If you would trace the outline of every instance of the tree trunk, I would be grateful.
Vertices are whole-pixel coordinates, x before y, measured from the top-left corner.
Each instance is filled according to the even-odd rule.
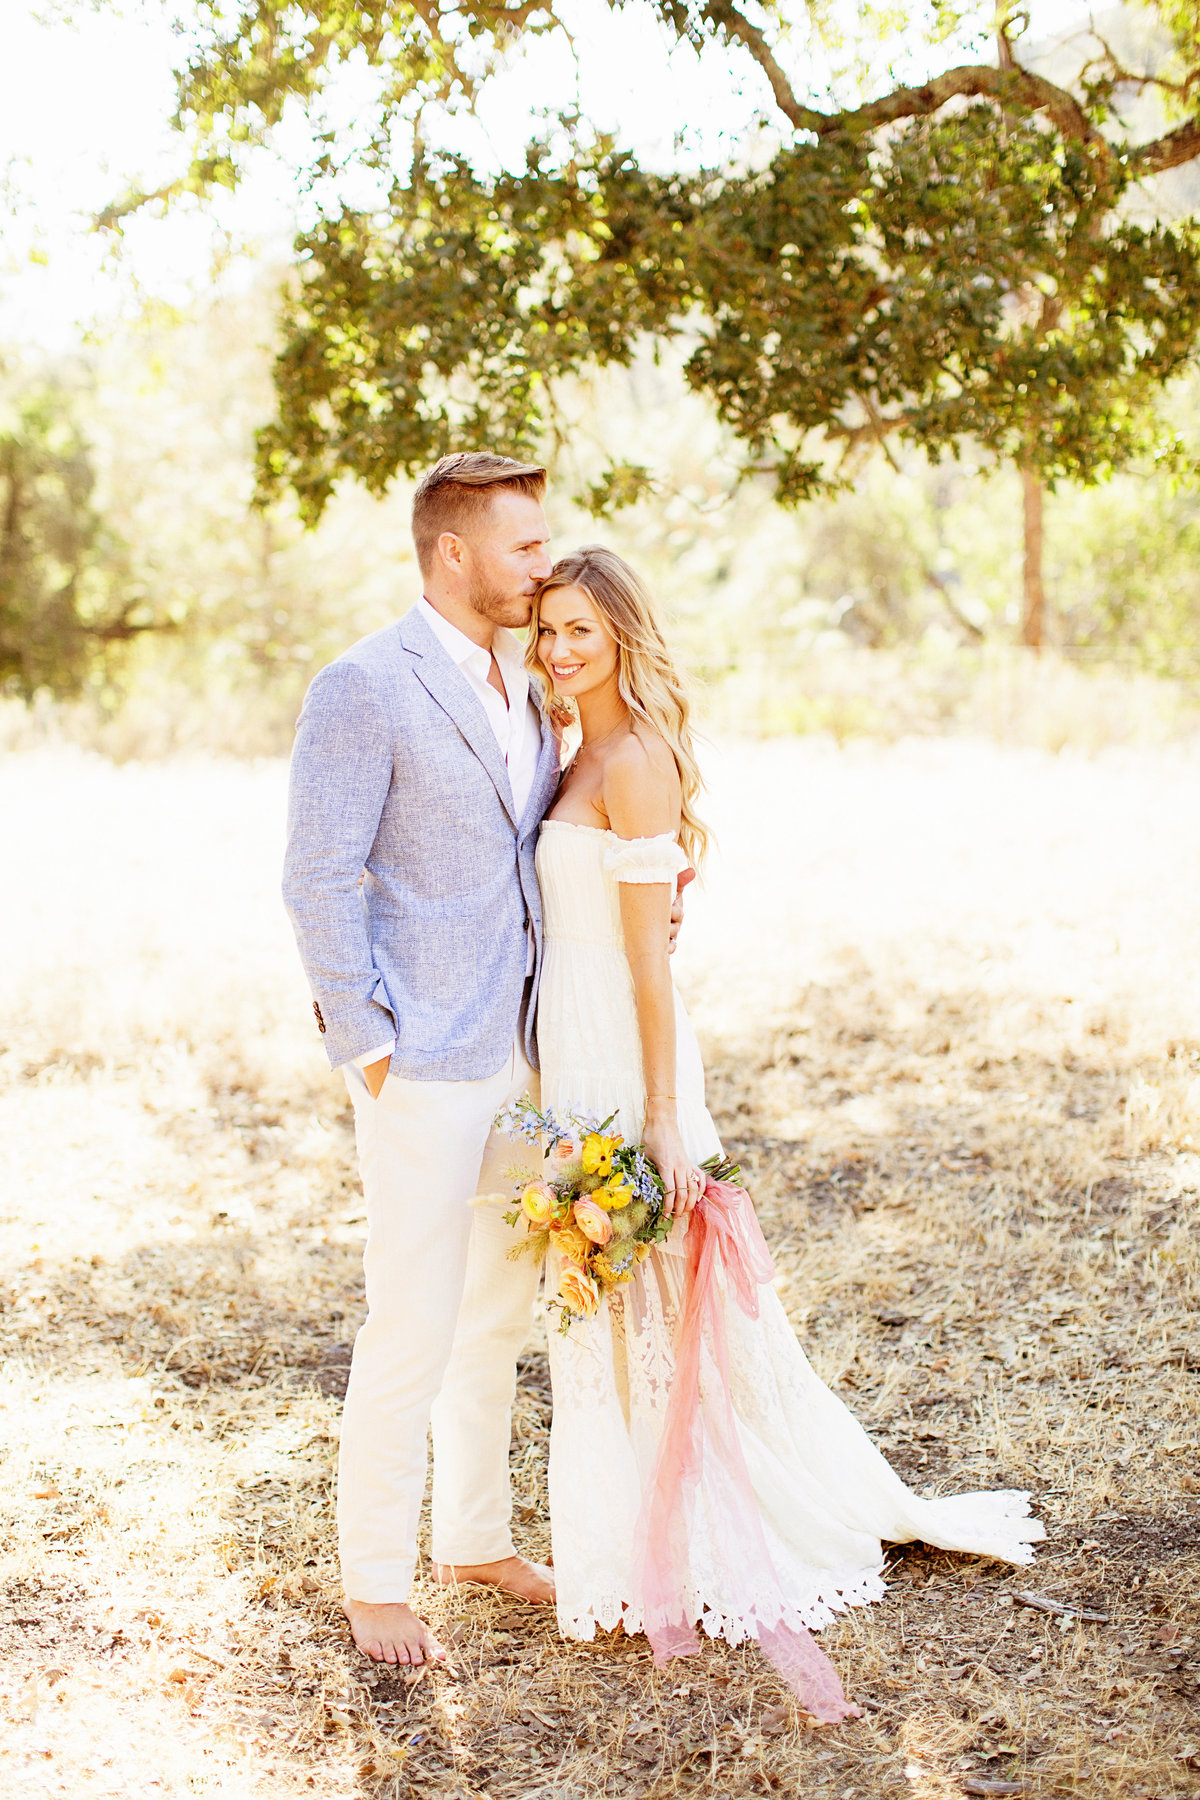
[[[1043,578],[1043,488],[1038,476],[1032,470],[1022,469],[1024,530],[1023,597],[1021,640],[1025,646],[1040,651],[1045,643],[1045,596]]]

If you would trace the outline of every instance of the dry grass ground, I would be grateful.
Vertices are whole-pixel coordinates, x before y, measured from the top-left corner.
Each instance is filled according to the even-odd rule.
[[[1172,752],[1058,758],[943,741],[849,752],[790,742],[729,749],[713,763],[723,857],[691,911],[679,970],[708,1046],[715,1111],[750,1173],[796,1325],[817,1363],[916,1486],[1029,1485],[1051,1534],[1032,1571],[912,1549],[892,1552],[888,1601],[842,1620],[824,1639],[867,1716],[836,1732],[806,1730],[757,1656],[716,1647],[658,1674],[638,1640],[564,1646],[544,1617],[469,1593],[424,1595],[456,1646],[456,1667],[411,1683],[353,1654],[337,1617],[330,1487],[341,1390],[360,1307],[361,1217],[345,1098],[324,1069],[276,892],[282,769],[211,763],[121,767],[58,751],[0,761],[4,843],[0,1025],[4,1377],[0,1792],[45,1795],[533,1797],[785,1794],[833,1800],[988,1792],[1121,1798],[1200,1794],[1200,1477],[1195,1404],[1200,1163],[1200,768]],[[525,1357],[514,1450],[524,1544],[544,1551],[545,1364],[535,1341]],[[1013,1602],[1026,1591],[1107,1616],[1090,1621]]]

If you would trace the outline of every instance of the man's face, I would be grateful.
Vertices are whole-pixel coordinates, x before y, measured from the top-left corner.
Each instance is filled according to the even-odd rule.
[[[550,574],[552,563],[548,552],[549,532],[541,502],[517,491],[501,489],[495,493],[487,510],[464,537],[464,571],[468,578],[467,600],[475,611],[495,625],[519,629],[529,624],[533,597],[539,583]]]

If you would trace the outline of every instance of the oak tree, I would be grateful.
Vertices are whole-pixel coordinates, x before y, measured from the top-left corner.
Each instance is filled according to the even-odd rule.
[[[28,700],[43,691],[59,697],[73,697],[112,649],[148,631],[168,628],[123,579],[123,551],[107,529],[94,501],[95,475],[90,448],[76,419],[71,393],[56,380],[13,378],[10,392],[0,394],[0,691]]]
[[[1058,80],[1021,60],[1026,14],[938,10],[945,42],[982,41],[981,55],[843,106],[816,100],[788,56],[787,18],[772,0],[642,0],[681,42],[718,46],[753,70],[778,144],[764,167],[651,168],[576,112],[565,109],[514,168],[484,173],[437,141],[438,118],[474,99],[521,36],[566,30],[552,0],[248,0],[233,14],[218,0],[194,0],[194,53],[180,77],[179,123],[194,139],[191,187],[238,181],[248,147],[269,137],[290,106],[307,110],[317,134],[311,176],[316,218],[301,234],[276,371],[278,414],[259,439],[263,491],[292,488],[306,517],[316,519],[338,480],[355,476],[376,491],[449,449],[501,444],[519,453],[545,442],[557,382],[589,367],[628,363],[645,337],[687,339],[686,374],[744,446],[745,468],[768,474],[782,503],[795,504],[839,481],[855,452],[899,436],[938,458],[970,440],[1021,467],[1026,505],[1026,643],[1042,642],[1040,527],[1042,491],[1063,479],[1092,483],[1139,457],[1185,461],[1153,403],[1200,343],[1200,235],[1192,218],[1164,218],[1147,197],[1156,177],[1200,157],[1200,9],[1194,0],[1157,0],[1143,12],[1152,30],[1143,60],[1124,59],[1094,28],[1068,76]],[[318,128],[326,89],[352,64],[374,73],[373,102],[351,130]],[[642,493],[654,471],[616,464],[589,495],[599,512]],[[376,182],[370,206],[345,199],[352,166]],[[1137,133],[1151,93],[1162,128]]]

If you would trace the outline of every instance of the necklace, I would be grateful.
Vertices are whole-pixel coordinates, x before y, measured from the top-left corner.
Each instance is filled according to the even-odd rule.
[[[602,746],[623,727],[628,725],[628,714],[621,719],[606,733],[601,737],[583,742],[580,746],[580,753],[594,751]]]

